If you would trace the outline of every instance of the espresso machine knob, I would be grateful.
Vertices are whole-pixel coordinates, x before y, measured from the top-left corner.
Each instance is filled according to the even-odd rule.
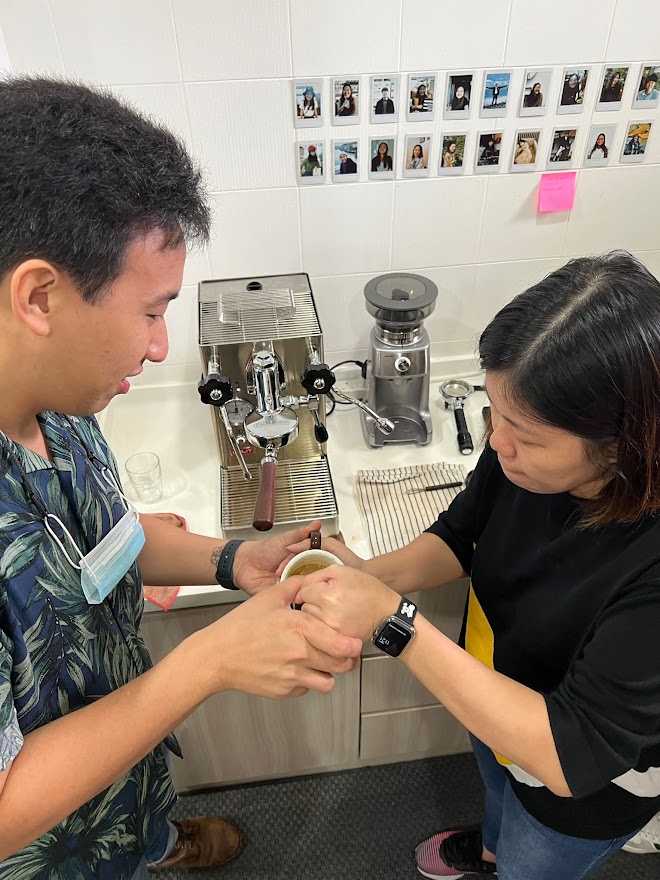
[[[203,375],[198,384],[198,392],[203,403],[219,407],[231,400],[233,395],[231,383],[227,376],[216,373],[210,373],[205,378]]]
[[[331,390],[334,385],[336,380],[334,375],[327,364],[320,363],[309,365],[305,368],[301,377],[301,384],[309,394],[313,395],[326,394]]]

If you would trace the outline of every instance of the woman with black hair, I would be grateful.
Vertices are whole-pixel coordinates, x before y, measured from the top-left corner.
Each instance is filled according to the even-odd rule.
[[[606,138],[604,133],[599,133],[593,147],[589,152],[587,157],[589,160],[606,159],[608,156],[609,151],[606,145]]]
[[[372,159],[371,166],[371,172],[377,172],[392,171],[393,167],[392,159],[389,153],[388,143],[384,142],[380,142],[376,154]]]
[[[350,83],[346,82],[343,86],[342,92],[336,103],[335,110],[337,116],[344,117],[348,117],[356,115],[357,109],[357,104],[354,96],[352,87]]]
[[[467,487],[425,533],[400,550],[366,561],[329,538],[325,546],[346,564],[308,575],[301,584],[302,609],[346,635],[368,639],[402,662],[471,733],[474,752],[486,790],[485,813],[481,827],[442,829],[416,847],[417,870],[428,878],[495,874],[502,880],[583,880],[614,854],[660,810],[660,640],[660,283],[639,261],[624,251],[573,260],[512,300],[491,321],[480,337],[480,356],[491,406],[488,441]],[[442,585],[468,574],[471,582],[461,642],[458,646],[418,613],[405,594]]]

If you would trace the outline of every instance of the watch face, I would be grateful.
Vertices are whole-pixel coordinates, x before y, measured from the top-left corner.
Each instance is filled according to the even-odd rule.
[[[388,620],[381,629],[374,640],[374,644],[384,652],[393,657],[398,657],[410,641],[412,637],[413,633],[396,620]]]

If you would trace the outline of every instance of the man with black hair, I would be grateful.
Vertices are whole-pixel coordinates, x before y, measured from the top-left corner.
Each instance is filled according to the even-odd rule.
[[[122,495],[116,463],[93,417],[117,394],[126,393],[146,361],[163,361],[168,351],[165,311],[180,289],[187,243],[204,243],[209,236],[209,211],[198,170],[177,137],[132,110],[107,92],[65,81],[17,76],[0,82],[0,372],[3,377],[0,420],[0,879],[27,880],[70,877],[79,880],[138,880],[152,867],[198,868],[224,864],[241,852],[241,832],[221,819],[203,816],[172,823],[167,817],[176,799],[168,768],[168,756],[181,754],[171,731],[210,695],[231,689],[276,698],[332,689],[335,674],[354,668],[362,644],[290,609],[297,583],[269,589],[292,541],[303,540],[318,523],[260,542],[223,541],[186,532],[152,516],[137,517]],[[194,633],[154,667],[140,635],[142,576],[151,584],[216,583],[246,590],[252,597],[206,629]]]

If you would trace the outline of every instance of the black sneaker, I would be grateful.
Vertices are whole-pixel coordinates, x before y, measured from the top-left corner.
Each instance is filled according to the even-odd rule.
[[[497,875],[496,866],[481,859],[482,843],[480,825],[463,829],[449,829],[436,833],[418,845],[415,851],[416,866],[420,873],[431,880],[469,876]]]

